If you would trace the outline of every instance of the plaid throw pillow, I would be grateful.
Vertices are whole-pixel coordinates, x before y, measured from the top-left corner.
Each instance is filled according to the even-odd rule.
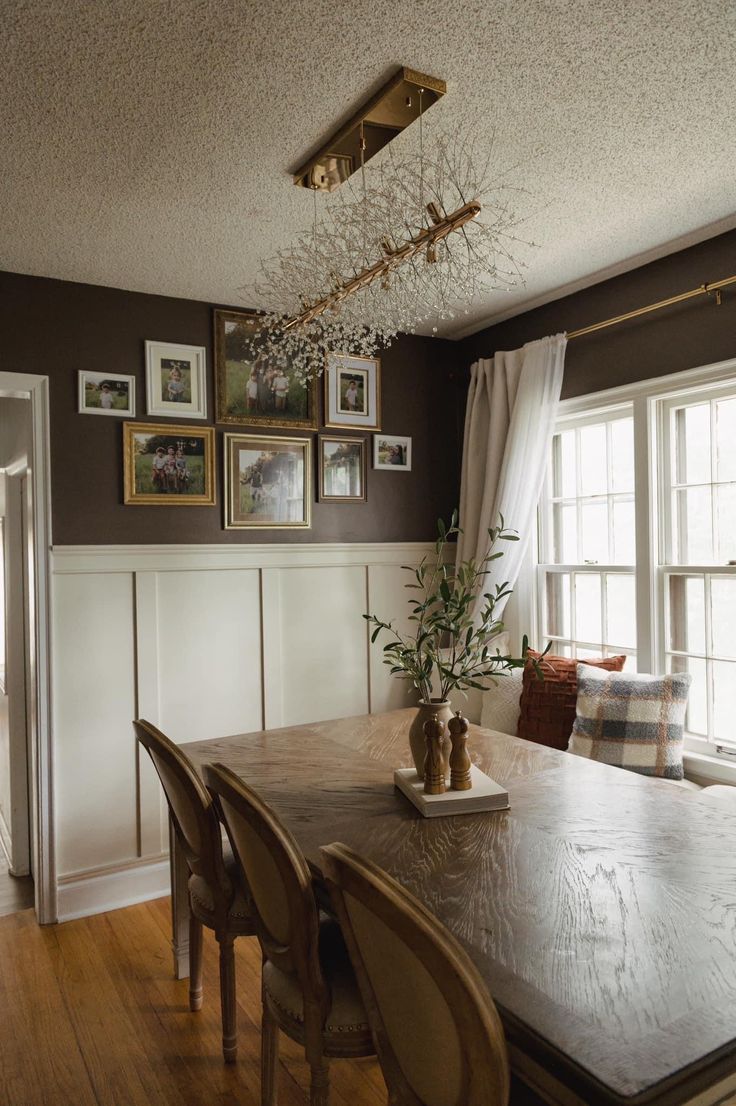
[[[578,667],[578,692],[576,717],[568,748],[570,752],[647,775],[672,779],[683,779],[683,731],[691,676],[687,673],[659,676],[623,673],[608,673],[581,663]]]

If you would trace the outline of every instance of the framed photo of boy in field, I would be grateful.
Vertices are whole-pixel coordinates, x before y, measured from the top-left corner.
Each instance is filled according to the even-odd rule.
[[[215,428],[194,428],[184,425],[127,423],[123,423],[124,468],[124,504],[137,504],[173,506],[186,505],[215,505],[214,445],[215,439]]]
[[[207,417],[206,376],[206,351],[204,347],[150,341],[146,341],[146,375],[147,415],[166,416],[190,419],[202,419]]]
[[[226,434],[224,443],[225,493],[225,528],[261,528],[276,529],[300,527],[310,528],[311,492],[311,440],[306,438],[271,437],[254,435]]]
[[[380,398],[380,359],[331,352],[327,358],[324,374],[325,404],[325,427],[379,430],[381,421]]]
[[[78,374],[78,409],[79,413],[128,417],[135,417],[135,376],[81,371]]]
[[[263,319],[255,314],[215,309],[214,314],[214,341],[215,349],[218,423],[312,429],[317,428],[317,393],[315,381],[301,382],[292,368],[275,363],[266,353],[258,351],[258,335]]]

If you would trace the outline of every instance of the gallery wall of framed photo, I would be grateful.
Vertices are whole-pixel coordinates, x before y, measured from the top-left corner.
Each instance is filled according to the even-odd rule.
[[[50,379],[53,536],[54,544],[201,544],[423,540],[433,535],[437,515],[450,513],[457,498],[463,393],[452,380],[456,342],[404,335],[380,354],[380,371],[368,362],[349,360],[307,387],[266,365],[244,363],[242,338],[257,317],[247,310],[67,282],[0,273],[0,323],[12,320],[4,360],[19,371],[48,373]],[[226,511],[225,434],[258,435],[266,451],[284,452],[270,443],[286,437],[309,441],[308,455],[287,463],[309,483],[309,526],[304,525],[305,511],[296,511],[297,491],[281,460],[282,475],[273,480],[274,466],[243,473],[243,488],[250,496],[252,526],[248,525],[247,501]],[[382,469],[376,461],[375,435],[384,433],[411,439],[413,465]],[[201,431],[209,427],[214,437],[211,474]],[[246,518],[246,525],[230,526],[227,518]],[[325,393],[331,375],[333,392]]]

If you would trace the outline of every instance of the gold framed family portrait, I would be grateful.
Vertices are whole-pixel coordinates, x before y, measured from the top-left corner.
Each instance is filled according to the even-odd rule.
[[[258,348],[258,335],[262,325],[262,317],[257,314],[214,309],[214,337],[216,372],[217,423],[267,426],[300,429],[316,429],[318,416],[316,381],[303,382],[291,367],[276,363]]]
[[[124,475],[124,503],[161,506],[198,505],[215,505],[215,474],[214,470],[215,432],[213,427],[202,428],[183,425],[131,423],[123,423]]]

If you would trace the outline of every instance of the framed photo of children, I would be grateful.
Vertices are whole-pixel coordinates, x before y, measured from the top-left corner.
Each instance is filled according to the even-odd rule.
[[[275,437],[241,434],[225,434],[225,528],[259,528],[278,529],[310,526],[311,492],[311,440],[303,438]]]
[[[324,435],[319,437],[319,497],[321,501],[346,502],[366,501],[366,440],[362,438],[333,437]]]
[[[207,418],[206,387],[206,351],[204,347],[149,341],[145,341],[147,409],[147,415],[194,419]]]
[[[126,375],[80,371],[78,375],[78,413],[132,417],[135,417],[135,377]]]
[[[380,430],[380,359],[334,353],[328,355],[324,375],[325,401],[325,426],[330,427],[376,430]]]
[[[127,423],[123,424],[124,446],[124,504],[131,504],[176,506],[181,505],[215,505],[214,445],[215,441],[215,428],[195,428],[186,425]]]
[[[374,436],[374,469],[381,469],[407,472],[412,470],[412,438],[379,434]]]
[[[214,313],[214,331],[217,396],[217,423],[311,429],[317,428],[317,381],[302,382],[291,368],[276,363],[264,353],[258,353],[258,334],[262,323],[260,315],[216,309]]]

